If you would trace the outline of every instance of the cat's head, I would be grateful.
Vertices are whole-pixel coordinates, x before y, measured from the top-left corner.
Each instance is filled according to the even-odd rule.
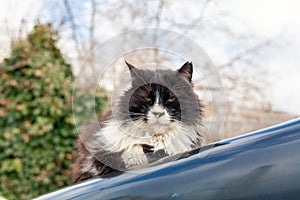
[[[192,82],[193,67],[192,63],[186,62],[182,67],[175,71],[169,70],[147,70],[139,69],[126,62],[131,74],[132,82],[132,87],[127,91],[124,94],[121,98],[121,114],[122,120],[131,121],[142,126],[152,131],[153,134],[160,134],[163,130],[172,128],[172,126],[185,125],[192,125],[199,122],[201,115],[200,104],[197,96],[193,90],[191,80]]]

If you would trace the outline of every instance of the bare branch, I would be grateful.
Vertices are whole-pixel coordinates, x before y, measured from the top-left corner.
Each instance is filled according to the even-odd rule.
[[[8,68],[4,69],[0,69],[0,74],[3,73],[16,70],[17,69],[19,69],[24,68],[28,66],[27,64],[29,63],[25,62],[20,62],[18,63],[17,63]]]
[[[200,15],[189,24],[186,27],[183,32],[183,35],[187,35],[191,29],[192,29],[196,26],[200,24],[204,18],[206,10],[209,4],[212,0],[205,0],[205,1],[202,6],[200,13]],[[173,40],[176,41],[177,44],[182,38],[183,37],[179,37]],[[175,43],[169,47],[171,49]]]
[[[92,7],[91,8],[92,12],[91,13],[90,30],[90,46],[89,48],[91,52],[94,49],[95,45],[95,40],[94,36],[95,30],[95,22],[97,7],[96,0],[91,0]]]
[[[206,0],[203,4],[202,8],[201,9],[200,15],[195,19],[187,26],[186,27],[184,31],[184,35],[185,35],[192,29],[196,26],[197,26],[201,23],[205,16],[205,13],[209,4],[212,0]]]
[[[159,28],[161,20],[161,15],[164,5],[164,0],[160,0],[160,3],[159,3],[157,12],[155,17],[156,23],[155,28]]]
[[[89,35],[90,33],[89,40],[90,40],[89,43],[88,62],[89,60],[90,67],[92,71],[95,71],[95,56],[94,49],[96,45],[95,42],[95,25],[96,17],[97,5],[96,0],[91,0],[91,13],[90,20]],[[91,77],[92,79],[92,76],[95,81],[97,78],[97,74],[93,73],[92,72]]]
[[[79,57],[83,56],[82,55],[82,53],[80,47],[81,45],[80,44],[79,37],[77,35],[77,28],[74,18],[72,11],[72,10],[68,1],[69,0],[64,0],[64,5],[66,9],[69,19],[70,23],[71,23],[72,35],[74,42],[75,40],[76,45],[76,49]]]
[[[264,47],[269,45],[272,41],[270,38],[269,40],[267,40],[254,46],[239,53],[228,61],[228,62],[218,66],[219,70],[220,68],[224,68],[230,66],[231,66],[235,63],[239,61],[244,57],[255,53]]]
[[[156,22],[155,26],[156,30],[159,30],[158,29],[160,25],[161,19],[161,15],[164,5],[164,0],[160,0],[160,3],[159,3],[157,12],[155,18]],[[155,59],[158,64],[158,50],[159,49],[155,48]],[[155,35],[154,33],[154,41],[156,44],[157,38],[157,31],[156,33]]]

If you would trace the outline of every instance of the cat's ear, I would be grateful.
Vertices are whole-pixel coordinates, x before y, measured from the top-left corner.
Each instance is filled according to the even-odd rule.
[[[125,62],[128,67],[130,71],[135,68],[134,66],[129,63],[125,60]]]
[[[125,62],[128,67],[129,68],[132,79],[136,79],[135,78],[137,75],[137,71],[136,73],[137,69],[136,71],[137,68],[131,64],[129,63],[125,60]]]
[[[181,68],[176,71],[178,72],[182,75],[190,82],[191,82],[192,78],[193,70],[193,66],[191,62],[186,62]]]

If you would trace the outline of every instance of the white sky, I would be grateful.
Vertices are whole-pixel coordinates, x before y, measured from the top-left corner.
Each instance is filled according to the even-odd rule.
[[[18,0],[1,0],[0,3],[0,45],[1,43],[0,50],[0,59],[9,54],[10,39],[17,36],[19,32],[19,28],[22,22],[22,19],[28,19],[27,23],[32,25],[34,22],[33,20],[37,15],[41,8],[43,1],[29,0],[24,1]],[[25,32],[27,29],[29,27],[25,27]]]
[[[273,93],[270,93],[270,98],[274,105],[276,107],[295,114],[300,114],[300,68],[299,64],[300,54],[300,0],[228,0],[225,9],[229,11],[243,21],[253,30],[257,33],[267,37],[274,37],[281,35],[280,39],[285,40],[283,45],[276,49],[275,52],[261,61],[274,77],[272,83],[272,87]]]
[[[219,11],[225,11],[231,14],[235,18],[256,34],[266,38],[278,38],[284,41],[278,45],[271,53],[266,55],[261,61],[262,65],[273,75],[272,84],[265,89],[269,92],[270,101],[274,104],[275,108],[300,115],[300,69],[299,65],[300,53],[300,0],[228,0],[226,1],[218,1],[212,6],[217,6]],[[37,16],[41,9],[44,1],[28,0],[24,1],[18,0],[0,0],[0,59],[7,55],[11,36],[16,34],[22,18],[28,19],[29,21]],[[221,54],[219,48],[226,49],[226,46],[217,46],[205,49],[210,55],[214,61],[220,59],[226,60],[229,56]],[[236,23],[237,30],[240,26]]]

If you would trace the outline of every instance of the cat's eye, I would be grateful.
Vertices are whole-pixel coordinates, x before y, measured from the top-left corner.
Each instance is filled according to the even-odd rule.
[[[176,99],[175,97],[169,97],[171,98],[167,99],[167,102],[170,103],[174,102]]]
[[[151,102],[153,100],[149,97],[144,97],[144,100],[148,101],[146,102]]]

